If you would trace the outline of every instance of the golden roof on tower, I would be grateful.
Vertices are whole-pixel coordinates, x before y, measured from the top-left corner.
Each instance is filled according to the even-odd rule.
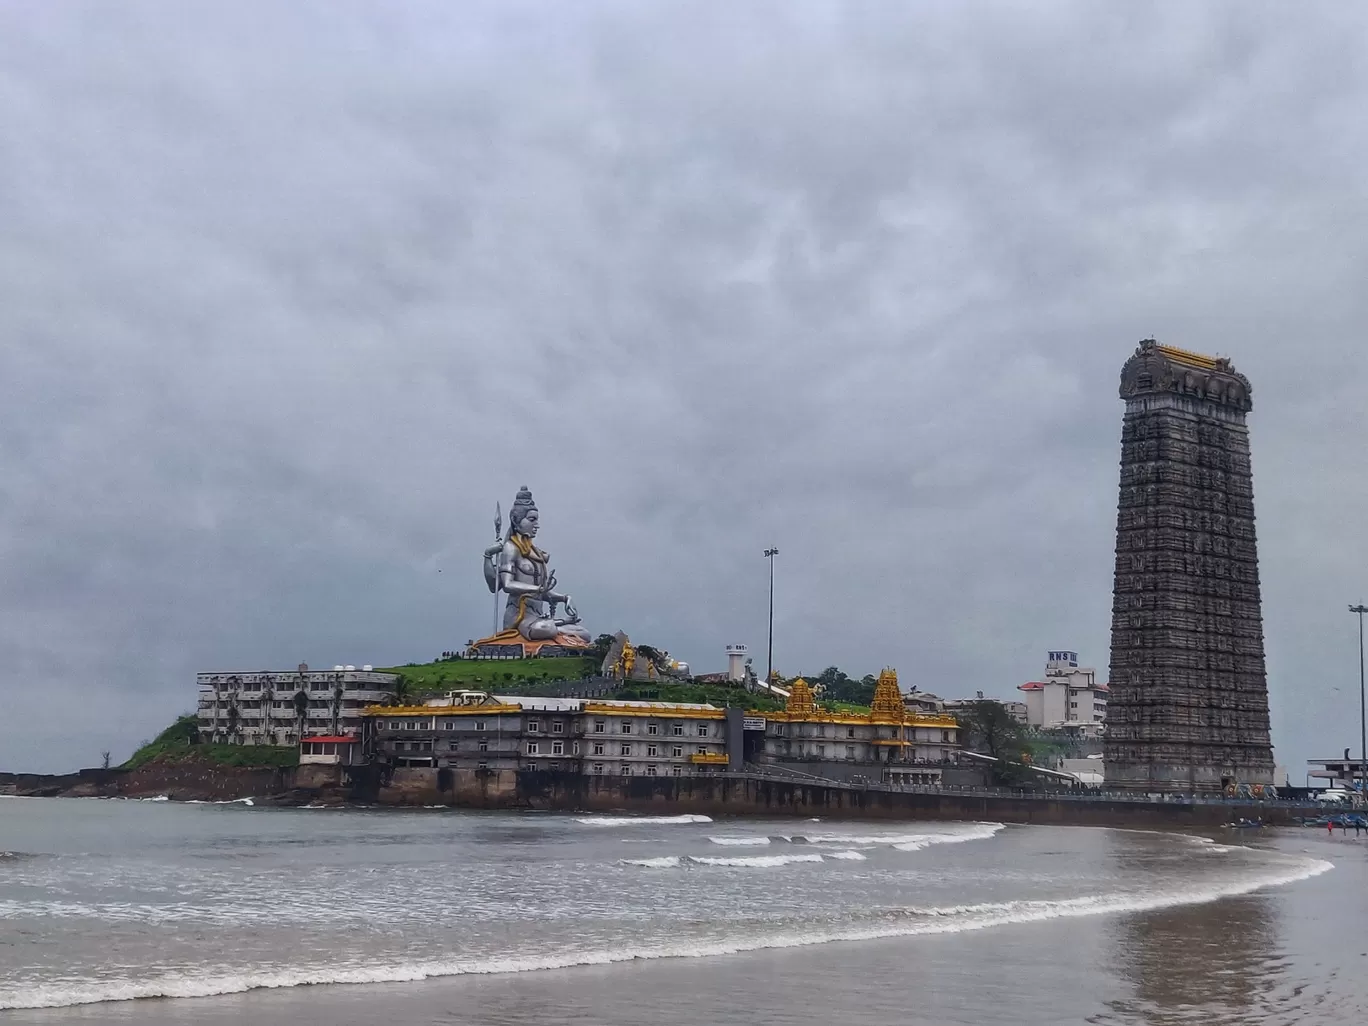
[[[786,705],[786,712],[791,715],[802,716],[811,716],[816,714],[817,710],[815,699],[811,688],[803,678],[798,677],[789,686],[790,693]]]
[[[904,722],[906,711],[898,684],[896,670],[886,667],[879,676],[871,703],[871,709],[869,718],[871,723],[900,724]]]
[[[1159,352],[1174,362],[1207,370],[1214,370],[1218,368],[1218,359],[1164,344],[1159,344],[1155,347]]]

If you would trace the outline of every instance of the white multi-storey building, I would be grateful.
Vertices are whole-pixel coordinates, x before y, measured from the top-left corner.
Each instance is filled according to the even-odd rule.
[[[679,776],[704,772],[729,765],[725,708],[702,704],[489,695],[476,692],[456,692],[423,706],[372,708],[365,713],[365,750],[371,758],[393,766],[489,770],[541,769],[599,775]]]
[[[302,663],[295,671],[207,672],[197,674],[199,733],[203,741],[249,745],[294,745],[308,737],[322,735],[360,736],[360,709],[392,700],[398,675],[373,671],[372,667],[336,666],[329,670],[314,670]]]
[[[1078,728],[1085,734],[1099,733],[1105,720],[1109,688],[1107,684],[1097,682],[1095,668],[1079,667],[1076,651],[1049,651],[1043,680],[1031,681],[1018,686],[1025,699],[1027,724],[1042,729]]]

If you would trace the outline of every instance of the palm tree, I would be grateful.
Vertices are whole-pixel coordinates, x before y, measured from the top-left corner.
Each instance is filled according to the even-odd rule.
[[[294,695],[293,702],[296,718],[296,735],[301,740],[305,735],[305,723],[309,706],[309,694],[302,689]]]
[[[233,743],[233,738],[238,734],[240,727],[240,715],[235,698],[229,706],[227,712],[227,732],[229,744]]]
[[[261,700],[262,706],[262,729],[264,738],[268,744],[275,744],[273,729],[273,698],[274,678],[266,674],[263,681],[263,688]]]
[[[344,694],[343,679],[342,674],[336,674],[331,713],[331,732],[335,735],[340,734],[340,720],[342,699]]]

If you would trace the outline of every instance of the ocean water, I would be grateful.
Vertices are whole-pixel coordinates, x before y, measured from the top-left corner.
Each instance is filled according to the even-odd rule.
[[[1314,833],[1208,838],[1137,831],[941,823],[710,819],[706,817],[267,808],[230,804],[0,798],[0,1022],[500,1023],[505,1026],[607,1023],[829,1023],[835,1015],[888,1023],[1343,1023],[1368,1021],[1368,843]]]

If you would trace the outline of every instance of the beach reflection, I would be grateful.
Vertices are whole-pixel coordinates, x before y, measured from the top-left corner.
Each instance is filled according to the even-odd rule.
[[[1257,893],[1200,904],[1178,906],[1122,916],[1109,924],[1107,962],[1117,978],[1132,985],[1134,996],[1109,1002],[1109,1012],[1089,1020],[1098,1023],[1190,1024],[1196,1022],[1218,1026],[1269,1021],[1287,969],[1287,959],[1281,955],[1277,904],[1268,894]],[[1140,836],[1117,836],[1113,855],[1121,872],[1128,874],[1146,873],[1155,854],[1152,841]],[[1211,857],[1194,842],[1191,856],[1195,865]]]

